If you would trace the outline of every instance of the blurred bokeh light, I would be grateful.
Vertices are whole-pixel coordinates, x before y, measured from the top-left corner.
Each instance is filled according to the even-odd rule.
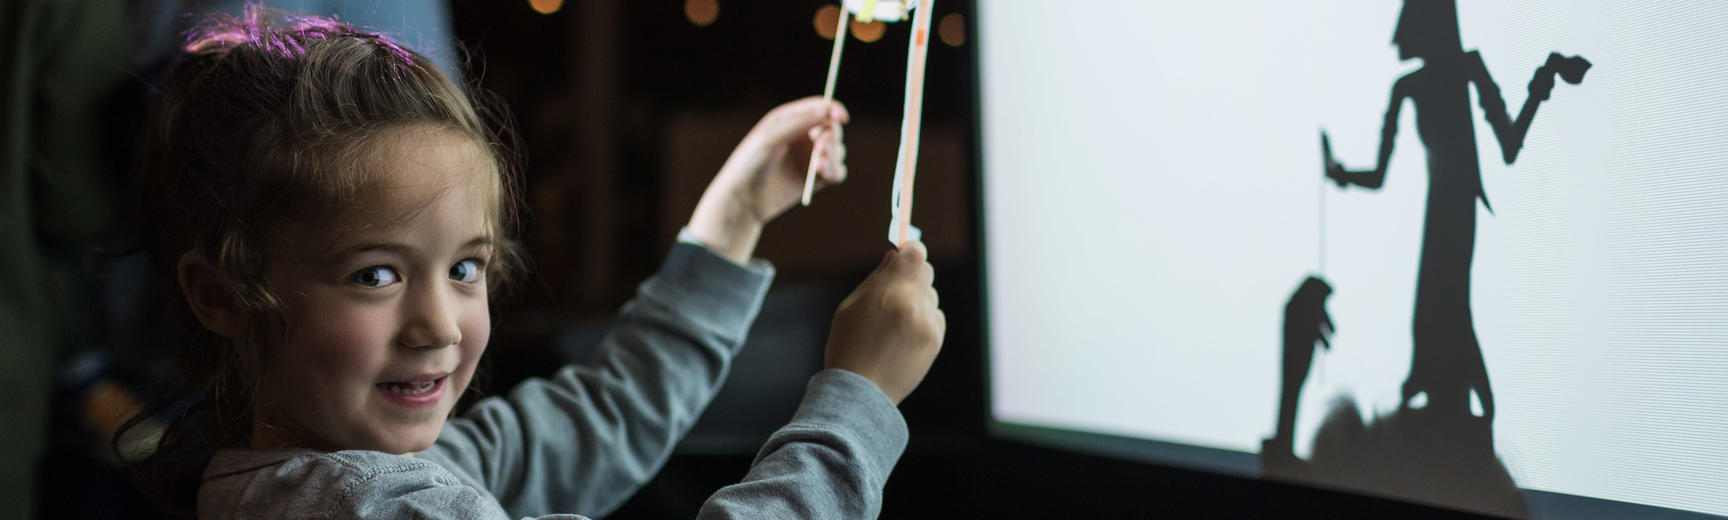
[[[717,0],[686,0],[684,7],[686,18],[693,24],[699,27],[705,27],[711,25],[717,20],[720,8]]]
[[[827,5],[817,10],[813,23],[816,31],[822,38],[831,40],[835,37],[838,27],[840,12],[840,7],[836,5]]]
[[[966,40],[966,30],[965,19],[963,15],[958,13],[951,13],[943,17],[938,27],[938,35],[942,42],[952,47],[958,47],[964,44]]]
[[[563,0],[529,0],[528,2],[531,8],[535,11],[542,14],[551,14],[557,11],[562,7]]]
[[[867,23],[861,23],[855,20],[850,25],[853,36],[862,41],[867,42],[874,42],[882,38],[886,30],[886,23],[879,21],[874,21]]]

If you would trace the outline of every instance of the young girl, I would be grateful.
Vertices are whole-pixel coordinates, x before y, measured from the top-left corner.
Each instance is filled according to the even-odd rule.
[[[182,62],[162,89],[145,144],[146,218],[152,255],[185,315],[178,361],[188,383],[204,400],[169,428],[140,482],[175,517],[492,518],[611,512],[652,476],[719,387],[772,281],[772,266],[749,258],[763,225],[797,201],[811,149],[826,158],[821,177],[827,184],[844,180],[843,145],[828,127],[849,117],[813,98],[775,108],[745,137],[706,192],[661,270],[645,282],[590,365],[565,367],[549,380],[530,380],[453,418],[451,410],[472,379],[490,332],[488,295],[518,267],[509,232],[514,200],[507,159],[495,142],[495,126],[428,60],[384,37],[337,22],[252,8],[239,18],[217,17],[195,32]],[[895,406],[920,382],[938,350],[945,327],[921,244],[911,243],[888,257],[838,311],[827,347],[827,369],[813,377],[798,412],[763,448],[743,482],[720,490],[703,506],[703,517],[871,518],[879,511],[882,486],[906,442],[907,429]]]

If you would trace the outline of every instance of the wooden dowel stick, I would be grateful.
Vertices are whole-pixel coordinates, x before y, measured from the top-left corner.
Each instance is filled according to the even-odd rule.
[[[824,91],[824,109],[829,110],[832,104],[843,48],[848,32],[849,12],[842,5],[840,9],[840,15],[835,34],[832,54]],[[802,195],[802,206],[808,206],[811,202],[815,177],[820,161],[820,151],[818,147],[813,146]]]

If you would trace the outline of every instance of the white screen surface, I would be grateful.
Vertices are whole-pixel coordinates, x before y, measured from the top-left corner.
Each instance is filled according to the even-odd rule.
[[[1335,290],[1326,307],[1337,326],[1331,349],[1315,354],[1298,407],[1295,454],[1304,458],[1332,400],[1348,395],[1368,419],[1397,411],[1412,361],[1412,323],[1430,177],[1417,106],[1404,104],[1383,188],[1341,188],[1324,181],[1319,134],[1328,131],[1336,158],[1355,169],[1373,166],[1394,81],[1423,66],[1389,44],[1404,3],[1381,0],[1319,2],[991,1],[978,3],[992,407],[998,421],[1254,453],[1273,432],[1279,397],[1284,305],[1304,277],[1319,273]],[[1524,105],[1530,78],[1551,52],[1583,56],[1594,64],[1580,85],[1560,83],[1538,111],[1515,164],[1506,164],[1473,88],[1470,103],[1482,188],[1494,211],[1477,204],[1469,305],[1498,410],[1492,422],[1494,452],[1520,488],[1717,514],[1728,513],[1728,405],[1728,116],[1728,5],[1715,2],[1588,2],[1459,0],[1456,11],[1463,49],[1478,50],[1513,115]]]

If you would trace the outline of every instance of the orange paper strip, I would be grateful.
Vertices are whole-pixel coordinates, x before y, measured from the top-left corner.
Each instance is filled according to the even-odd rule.
[[[909,52],[905,107],[902,135],[899,183],[897,189],[895,220],[897,224],[896,247],[902,246],[911,239],[911,218],[921,123],[922,93],[924,84],[927,52],[927,34],[930,29],[934,0],[920,0],[915,15]]]

